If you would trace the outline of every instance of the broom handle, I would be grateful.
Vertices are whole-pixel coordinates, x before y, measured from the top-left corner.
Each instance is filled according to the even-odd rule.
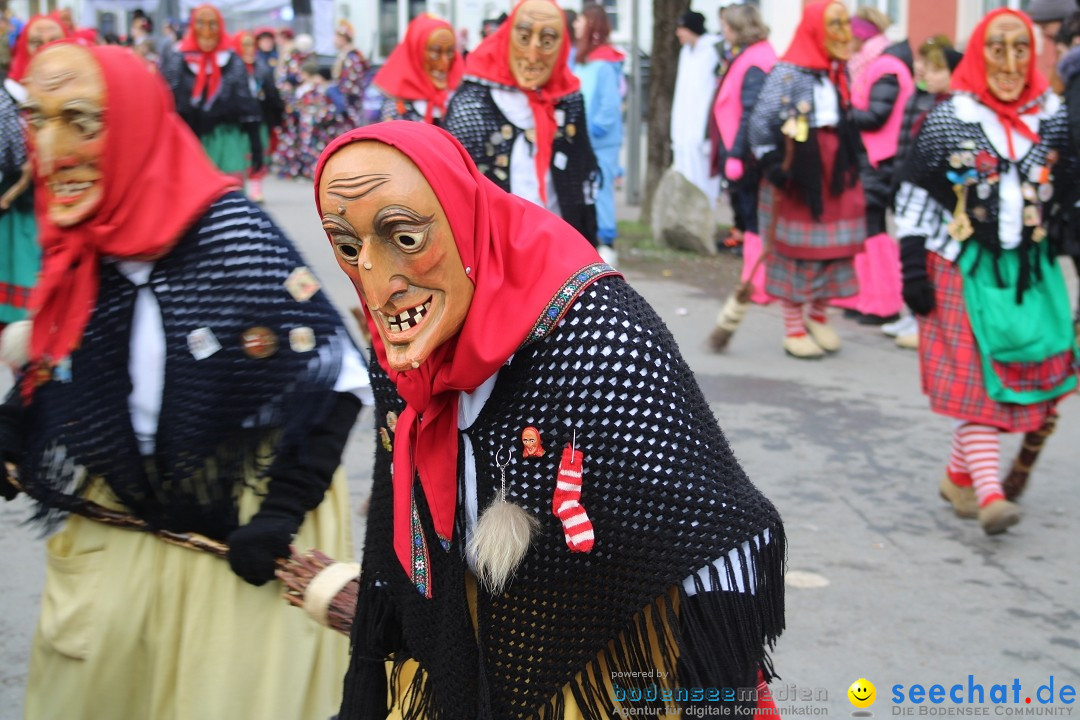
[[[153,530],[145,520],[130,514],[111,509],[84,498],[78,498],[77,503],[73,510],[76,514],[106,525],[127,529],[149,532],[165,542],[182,547],[203,552],[222,558],[226,557],[229,548],[226,544],[195,532],[177,532],[163,529]],[[13,465],[7,464],[8,481],[18,490],[25,493],[25,489],[19,484],[17,470]],[[277,559],[278,567],[284,566],[285,559]]]

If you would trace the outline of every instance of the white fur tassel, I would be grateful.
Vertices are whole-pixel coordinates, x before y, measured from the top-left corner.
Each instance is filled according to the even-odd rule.
[[[467,551],[476,569],[479,582],[491,595],[500,595],[513,577],[528,550],[532,536],[539,526],[539,521],[519,506],[507,501],[504,490],[499,490],[491,504],[480,516],[475,531],[469,539]]]
[[[22,368],[29,360],[29,348],[33,323],[29,320],[21,320],[9,324],[0,335],[0,361],[15,370]]]

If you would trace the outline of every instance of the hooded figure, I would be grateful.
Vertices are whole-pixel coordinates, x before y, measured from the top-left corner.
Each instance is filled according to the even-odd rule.
[[[716,87],[716,71],[721,59],[716,47],[723,39],[706,32],[704,15],[693,11],[686,11],[680,16],[676,32],[682,47],[680,51],[678,70],[672,106],[670,135],[673,155],[673,168],[704,192],[711,205],[715,204],[719,191],[719,179],[711,176],[711,145],[708,140],[708,119]]]
[[[344,474],[335,474],[348,433],[371,386],[361,357],[296,250],[263,212],[235,190],[236,182],[212,167],[189,128],[173,110],[171,94],[158,74],[127,48],[61,44],[40,51],[26,71],[27,107],[39,193],[36,204],[45,263],[30,302],[34,314],[26,364],[17,372],[17,386],[0,408],[0,494],[10,498],[20,486],[35,504],[35,519],[50,531],[48,574],[27,684],[25,718],[225,720],[240,717],[330,717],[347,659],[347,644],[283,603],[273,580],[277,559],[288,555],[290,543],[333,546],[347,558],[352,548]],[[133,516],[155,531],[197,532],[229,545],[227,560],[166,543],[153,533],[112,527],[83,516],[96,506]],[[18,486],[7,476],[7,463],[18,464]]]
[[[166,53],[163,59],[162,73],[173,92],[177,111],[199,138],[205,150],[217,168],[240,179],[248,168],[257,171],[262,168],[262,143],[259,132],[262,116],[258,100],[251,92],[248,73],[241,58],[234,52],[220,11],[212,5],[204,4],[192,9],[187,30],[176,51]]]
[[[375,85],[386,97],[381,112],[381,120],[399,119],[439,123],[446,112],[448,101],[460,83],[464,70],[464,62],[458,51],[452,25],[425,12],[411,21],[403,41],[397,45],[374,78]]]
[[[594,244],[596,240],[596,215],[592,192],[598,169],[590,140],[580,84],[567,65],[570,42],[562,11],[553,0],[520,0],[508,19],[468,55],[464,81],[452,100],[443,126],[464,145],[482,173],[502,188],[557,213]]]
[[[672,336],[647,303],[564,221],[488,182],[456,139],[426,123],[390,122],[355,130],[326,147],[316,178],[318,209],[336,256],[363,301],[378,366],[372,370],[379,418],[397,414],[393,445],[378,452],[342,720],[387,717],[387,662],[392,660],[391,701],[403,717],[504,718],[612,717],[618,706],[675,717],[679,709],[658,699],[632,701],[659,676],[664,686],[752,687],[771,675],[766,651],[783,627],[783,531],[780,517],[740,469]],[[517,457],[524,428],[536,428],[550,450],[532,458]],[[521,523],[521,535],[500,531],[505,522]]]
[[[1078,356],[1065,283],[1056,257],[1067,212],[1061,198],[1069,196],[1072,184],[1065,108],[1038,71],[1034,60],[1035,36],[1031,21],[1021,12],[1003,9],[990,12],[975,28],[952,78],[953,96],[937,105],[923,124],[908,161],[897,199],[897,226],[901,241],[904,300],[918,316],[922,385],[934,412],[955,419],[951,455],[939,491],[960,517],[977,518],[986,534],[1002,533],[1021,519],[1020,509],[1012,501],[1023,487],[1003,485],[999,476],[1000,432],[1050,433],[1058,400],[1076,388],[1075,363]]]
[[[841,349],[841,339],[827,321],[826,307],[833,299],[854,296],[858,289],[852,258],[862,250],[865,237],[865,198],[858,173],[863,149],[852,119],[852,95],[845,63],[851,52],[851,23],[845,6],[836,0],[807,4],[792,44],[768,76],[750,120],[750,143],[767,182],[762,184],[759,200],[759,221],[773,247],[766,270],[766,292],[780,300],[785,324],[784,350],[793,357],[810,360]]]

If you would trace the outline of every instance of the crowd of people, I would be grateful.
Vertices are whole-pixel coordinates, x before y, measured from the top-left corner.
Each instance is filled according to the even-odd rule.
[[[572,20],[553,0],[520,0],[466,56],[450,23],[421,13],[377,70],[355,46],[353,25],[337,22],[333,68],[320,67],[309,36],[263,28],[229,34],[219,8],[200,4],[165,47],[154,47],[143,17],[126,48],[100,43],[60,13],[32,18],[17,35],[0,98],[0,269],[0,352],[17,383],[0,407],[0,495],[30,497],[36,521],[49,531],[46,588],[28,676],[26,718],[50,718],[539,718],[610,718],[623,688],[762,688],[775,676],[769,654],[784,626],[784,527],[778,512],[744,473],[666,326],[616,269],[615,189],[623,140],[624,54],[610,44],[611,24],[603,5],[589,2]],[[1058,256],[1077,251],[1075,166],[1080,153],[1080,100],[1080,12],[1060,23],[1061,66],[1053,90],[1035,64],[1036,27],[1022,11],[993,10],[975,27],[962,55],[946,37],[895,43],[881,11],[822,0],[806,5],[791,45],[778,54],[754,5],[725,7],[720,36],[693,10],[678,18],[680,56],[671,123],[674,166],[715,205],[726,191],[755,300],[780,303],[786,354],[811,360],[841,351],[832,306],[895,332],[919,349],[922,384],[934,411],[955,420],[939,492],[957,514],[998,535],[1019,521],[1021,484],[1001,481],[1000,433],[1050,434],[1059,401],[1077,388],[1077,331]],[[356,288],[372,353],[365,359],[302,257],[259,205],[267,172],[314,182],[316,209],[336,262]],[[363,406],[373,408],[378,444],[362,566],[353,565],[341,453]],[[338,559],[310,578],[295,545]],[[716,705],[776,713],[769,699],[704,699]],[[313,617],[351,636],[317,625],[281,600],[280,579]],[[652,716],[679,712],[656,696]]]

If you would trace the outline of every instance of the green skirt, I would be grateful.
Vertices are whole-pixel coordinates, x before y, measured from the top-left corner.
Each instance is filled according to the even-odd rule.
[[[227,174],[243,173],[249,167],[250,143],[247,135],[240,126],[233,124],[222,124],[214,128],[211,132],[200,137],[203,146],[207,154],[218,169]]]
[[[0,325],[25,319],[30,292],[36,281],[41,262],[41,252],[37,242],[36,223],[32,212],[14,208],[0,214]]]

